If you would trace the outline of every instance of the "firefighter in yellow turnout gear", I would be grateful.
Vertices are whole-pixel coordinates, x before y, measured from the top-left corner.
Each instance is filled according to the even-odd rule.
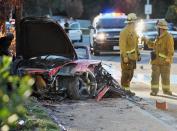
[[[156,40],[153,42],[145,38],[143,38],[148,47],[153,49],[153,51],[151,53],[152,75],[151,85],[151,91],[150,95],[155,96],[156,96],[159,90],[159,79],[161,75],[161,77],[163,93],[168,95],[172,95],[172,93],[170,89],[170,73],[171,63],[173,62],[174,48],[174,41],[172,35],[167,32],[168,27],[167,26],[167,22],[164,20],[159,20],[157,24],[157,29],[159,34]]]
[[[129,13],[127,19],[127,26],[121,31],[120,36],[120,41],[119,41],[120,46],[121,64],[122,73],[121,80],[121,84],[124,89],[128,91],[132,94],[135,95],[135,93],[131,92],[130,89],[130,83],[133,77],[134,73],[134,69],[136,69],[136,61],[139,60],[140,60],[140,55],[138,47],[138,35],[136,33],[135,29],[135,25],[137,18],[136,14],[132,13]]]

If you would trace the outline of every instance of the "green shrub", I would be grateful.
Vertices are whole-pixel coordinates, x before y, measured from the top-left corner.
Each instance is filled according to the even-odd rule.
[[[32,86],[34,82],[33,79],[28,76],[20,77],[11,75],[10,72],[11,62],[11,58],[6,56],[4,56],[0,61],[0,130],[7,131],[16,127],[18,120],[23,119],[24,116],[26,112],[26,110],[23,105],[25,100],[31,95],[32,88],[30,87]]]

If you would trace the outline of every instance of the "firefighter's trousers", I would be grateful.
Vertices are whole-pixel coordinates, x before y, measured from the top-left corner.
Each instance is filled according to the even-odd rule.
[[[151,90],[154,91],[158,92],[159,90],[159,81],[161,75],[161,77],[162,87],[163,91],[169,91],[170,89],[170,70],[171,66],[170,64],[168,65],[154,65],[153,63],[152,68],[152,72],[151,76],[152,74],[151,78],[152,76],[151,85]]]
[[[123,63],[125,62],[121,61],[122,74],[121,79],[121,85],[125,90],[129,90],[130,86],[130,83],[132,79],[134,74],[134,70],[136,67],[136,61],[132,61],[130,59],[128,63]]]

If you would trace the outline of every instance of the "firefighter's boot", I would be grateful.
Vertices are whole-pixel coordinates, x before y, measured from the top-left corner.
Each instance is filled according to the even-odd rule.
[[[126,92],[128,96],[133,97],[131,96],[135,96],[135,93],[129,90],[126,91]]]
[[[150,95],[153,96],[157,96],[158,92],[158,89],[152,89]]]
[[[172,95],[172,91],[168,90],[163,90],[163,93],[167,95]]]

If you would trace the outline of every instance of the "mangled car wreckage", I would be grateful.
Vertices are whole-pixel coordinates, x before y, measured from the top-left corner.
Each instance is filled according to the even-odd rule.
[[[14,63],[14,72],[20,75],[30,74],[35,79],[34,92],[38,93],[41,95],[48,95],[48,93],[56,93],[60,96],[64,97],[68,97],[74,99],[80,99],[91,98],[96,97],[103,89],[102,96],[107,92],[111,92],[110,88],[111,87],[117,88],[120,95],[126,95],[126,92],[120,88],[118,84],[111,76],[102,66],[100,61],[96,61],[84,59],[80,59],[68,37],[60,25],[59,25],[54,21],[49,18],[24,18],[20,24],[20,41],[17,45],[16,51],[17,57]],[[113,94],[112,92],[108,94]]]

